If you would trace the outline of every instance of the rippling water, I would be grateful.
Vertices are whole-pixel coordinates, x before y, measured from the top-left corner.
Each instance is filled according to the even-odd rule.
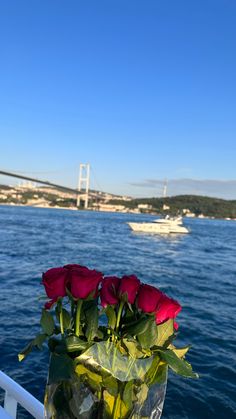
[[[0,206],[0,240],[1,318],[1,347],[0,368],[42,401],[47,373],[48,359],[47,351],[32,353],[22,364],[18,363],[17,354],[38,331],[41,305],[37,298],[44,293],[40,283],[42,271],[68,263],[77,263],[100,270],[107,274],[121,275],[134,273],[143,281],[159,286],[162,290],[182,304],[183,309],[178,317],[179,327],[178,345],[193,344],[188,357],[194,368],[200,375],[200,380],[192,380],[179,377],[170,372],[163,415],[163,419],[225,418],[230,419],[236,417],[236,279],[236,222],[215,220],[186,220],[185,224],[191,228],[191,234],[177,237],[164,237],[136,234],[130,231],[126,222],[154,218],[149,216],[89,212]],[[20,410],[19,418],[28,417]]]

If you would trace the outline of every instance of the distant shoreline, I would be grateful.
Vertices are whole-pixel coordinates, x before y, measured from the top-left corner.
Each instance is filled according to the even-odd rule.
[[[6,207],[20,207],[31,208],[38,209],[36,208],[45,209],[67,210],[76,211],[85,211],[103,213],[120,214],[141,215],[139,216],[146,215],[150,215],[160,217],[164,216],[162,215],[164,214],[150,213],[136,213],[121,211],[114,211],[110,210],[110,211],[105,210],[93,209],[91,208],[83,209],[75,207],[70,207],[48,206],[43,206],[37,205],[39,206],[21,204],[9,203],[0,203],[0,208],[1,206]],[[200,220],[198,219],[214,220],[235,221],[236,221],[236,218],[213,217],[209,216],[202,216],[188,217],[187,215],[183,215],[183,218],[188,219],[195,219]]]
[[[198,195],[181,195],[161,197],[139,198],[133,198],[125,196],[116,196],[102,192],[91,190],[86,197],[81,198],[79,203],[73,195],[51,188],[13,187],[0,185],[0,204],[14,206],[26,206],[38,208],[51,208],[71,210],[73,211],[86,209],[90,211],[126,213],[158,215],[164,216],[167,215],[173,216],[180,215],[192,218],[211,218],[236,220],[236,200],[227,200]]]
[[[78,208],[76,207],[68,207],[50,206],[45,206],[37,205],[39,206],[33,205],[22,204],[8,203],[0,203],[0,206],[18,207],[22,207],[37,208],[54,209],[72,210],[78,210]]]

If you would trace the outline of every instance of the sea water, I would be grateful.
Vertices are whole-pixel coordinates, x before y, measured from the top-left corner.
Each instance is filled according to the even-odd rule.
[[[191,229],[191,233],[186,235],[161,237],[157,235],[149,235],[132,232],[127,224],[128,221],[144,221],[156,218],[149,215],[139,215],[20,207],[0,206],[0,300],[1,326],[0,343],[0,368],[39,399],[43,401],[44,389],[47,377],[48,359],[47,350],[33,353],[20,364],[16,354],[39,332],[39,321],[43,302],[38,298],[45,293],[41,281],[41,274],[49,268],[71,263],[78,263],[101,271],[106,275],[114,275],[135,274],[144,282],[157,286],[171,297],[178,300],[183,308],[178,317],[179,333],[175,345],[193,344],[187,358],[201,378],[197,380],[185,379],[170,372],[163,415],[163,419],[236,418],[236,237],[236,221],[197,219],[184,219],[185,225]],[[25,418],[31,417],[20,409],[18,417]]]

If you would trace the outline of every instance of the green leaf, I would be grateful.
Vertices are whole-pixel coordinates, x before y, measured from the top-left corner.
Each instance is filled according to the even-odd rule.
[[[83,351],[87,349],[88,347],[88,343],[84,341],[78,337],[73,335],[74,336],[70,336],[65,339],[66,344],[66,348],[68,352]]]
[[[157,328],[154,317],[147,320],[147,326],[146,330],[142,333],[138,335],[138,340],[142,348],[148,349],[152,347],[156,343],[157,337]]]
[[[33,341],[34,346],[35,346],[39,347],[37,348],[41,350],[42,348],[42,344],[47,340],[48,336],[47,334],[41,334],[37,335],[35,339]]]
[[[73,376],[74,372],[74,365],[73,361],[68,355],[64,354],[57,354],[53,353],[52,352],[50,361],[49,370],[48,384],[56,383],[62,380],[66,380],[71,378]]]
[[[104,388],[106,388],[109,393],[113,396],[116,396],[118,393],[118,384],[117,379],[113,378],[110,374],[109,376],[103,377],[102,383]]]
[[[190,348],[191,346],[189,345],[182,348],[176,348],[174,345],[170,345],[168,349],[171,349],[178,357],[179,358],[184,358],[186,354]]]
[[[116,323],[116,315],[115,310],[112,306],[108,306],[105,308],[105,312],[107,316],[108,320],[108,325],[111,329],[115,329]]]
[[[48,337],[48,335],[44,334],[38,334],[33,340],[29,342],[25,348],[18,354],[18,359],[20,362],[36,347],[41,350],[42,349],[42,345]]]
[[[190,378],[198,378],[198,374],[194,373],[190,364],[186,361],[182,359],[178,358],[178,357],[172,350],[168,349],[164,350],[159,350],[160,355],[161,359],[167,363],[173,371],[182,376]]]
[[[164,363],[165,364],[161,363],[158,368],[154,377],[153,378],[152,384],[157,383],[162,384],[166,382],[167,378],[168,369],[168,365]]]
[[[153,384],[158,383],[160,384],[165,382],[167,378],[167,373],[168,367],[166,363],[162,361],[158,355],[156,354],[154,358],[151,366],[145,377],[145,381],[149,386]]]
[[[97,335],[98,329],[98,308],[96,303],[92,305],[85,311],[86,325],[86,330],[85,334],[88,341],[92,341]]]
[[[153,383],[154,379],[155,376],[159,367],[160,363],[160,357],[157,355],[155,355],[152,362],[150,369],[148,371],[145,376],[145,382],[149,385]]]
[[[49,336],[50,336],[53,334],[54,330],[54,321],[52,316],[50,312],[44,309],[43,308],[40,322],[43,332]]]
[[[147,330],[148,326],[148,322],[147,318],[142,318],[140,319],[131,325],[124,328],[124,333],[129,335],[134,336],[144,333]]]
[[[27,344],[25,348],[18,354],[18,359],[20,362],[32,351],[33,347],[33,339],[31,342]]]
[[[128,410],[131,410],[133,405],[133,394],[134,382],[135,381],[131,380],[125,385],[124,391],[123,389],[123,394],[122,399]]]
[[[157,335],[156,346],[163,346],[174,333],[174,323],[173,319],[170,319],[164,323],[157,326]]]
[[[142,353],[141,348],[138,342],[134,340],[123,339],[123,341],[122,341],[124,345],[127,349],[129,354],[132,358],[143,358],[144,356],[143,351]]]

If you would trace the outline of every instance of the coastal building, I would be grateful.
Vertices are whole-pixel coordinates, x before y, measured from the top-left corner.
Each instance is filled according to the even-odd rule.
[[[196,214],[192,212],[188,209],[184,209],[182,210],[183,214],[184,215],[189,218],[193,218],[197,215]]]
[[[115,205],[103,203],[98,203],[100,204],[93,204],[94,208],[96,205],[96,209],[99,211],[112,212],[127,212],[124,205]]]
[[[152,205],[148,204],[138,204],[138,208],[141,210],[152,210]]]

